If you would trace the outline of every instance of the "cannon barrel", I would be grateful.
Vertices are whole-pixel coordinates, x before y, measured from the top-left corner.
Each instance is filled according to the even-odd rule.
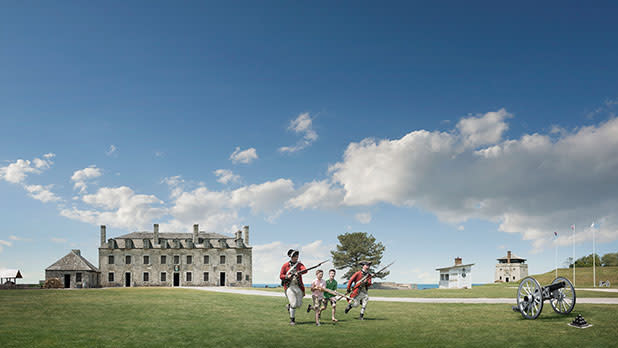
[[[563,281],[560,282],[554,283],[553,283],[545,287],[546,288],[550,291],[548,292],[552,292],[554,291],[565,287],[566,285],[567,284]]]

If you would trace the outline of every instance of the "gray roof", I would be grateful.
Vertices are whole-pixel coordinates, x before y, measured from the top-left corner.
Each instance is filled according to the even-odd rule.
[[[516,255],[512,253],[510,259],[513,260],[521,260],[525,261],[527,260],[523,258]],[[501,258],[496,259],[498,260],[508,260],[508,255],[505,256]]]
[[[45,270],[68,271],[89,271],[100,272],[96,267],[83,257],[79,255],[79,251],[71,251],[66,255],[56,262],[47,268]]]
[[[461,265],[455,265],[447,267],[440,268],[436,268],[436,270],[443,270],[457,268],[471,266],[475,264],[463,264]]]
[[[154,232],[133,232],[131,233],[116,237],[116,239],[154,239]],[[163,232],[159,232],[159,238],[170,239],[192,239],[194,234],[190,233],[185,233]],[[198,232],[198,238],[203,238],[222,239],[229,238],[233,239],[233,236],[226,236],[218,233],[214,233]]]
[[[4,270],[0,270],[0,278],[23,278],[19,270],[15,269],[2,269]]]

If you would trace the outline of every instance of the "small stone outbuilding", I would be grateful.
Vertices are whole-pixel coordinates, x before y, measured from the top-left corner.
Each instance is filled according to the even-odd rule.
[[[83,257],[82,257],[79,249],[73,249],[72,251],[50,266],[45,271],[45,276],[46,280],[53,278],[58,278],[64,284],[64,288],[91,288],[100,286],[100,273],[97,267],[96,267]]]

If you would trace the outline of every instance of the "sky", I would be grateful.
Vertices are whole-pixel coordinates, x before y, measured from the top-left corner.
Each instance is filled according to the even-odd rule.
[[[329,258],[340,233],[367,231],[386,246],[383,263],[396,262],[385,280],[406,283],[438,283],[437,268],[452,265],[456,256],[473,265],[472,283],[493,282],[496,259],[510,251],[528,260],[530,274],[548,272],[569,257],[591,254],[594,233],[597,253],[618,252],[618,28],[615,24],[616,3],[597,2],[594,6],[575,2],[513,4],[444,2],[438,4],[354,2],[234,2],[234,6],[208,2],[121,2],[89,3],[69,2],[4,3],[0,12],[0,268],[20,268],[26,283],[44,279],[44,269],[75,248],[96,265],[98,261],[99,225],[106,224],[108,239],[133,231],[150,231],[157,222],[163,231],[190,232],[194,223],[204,231],[230,234],[245,225],[250,225],[254,283],[275,283],[289,248],[299,248],[306,266]]]

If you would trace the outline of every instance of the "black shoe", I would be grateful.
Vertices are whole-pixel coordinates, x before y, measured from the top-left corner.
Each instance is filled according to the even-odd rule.
[[[359,319],[360,320],[364,320],[364,314],[360,314]]]
[[[308,305],[307,312],[308,314],[311,310],[311,305]]]
[[[350,311],[351,307],[352,306],[347,306],[344,312],[346,314]]]
[[[295,324],[295,318],[290,318],[290,325],[294,326]]]

